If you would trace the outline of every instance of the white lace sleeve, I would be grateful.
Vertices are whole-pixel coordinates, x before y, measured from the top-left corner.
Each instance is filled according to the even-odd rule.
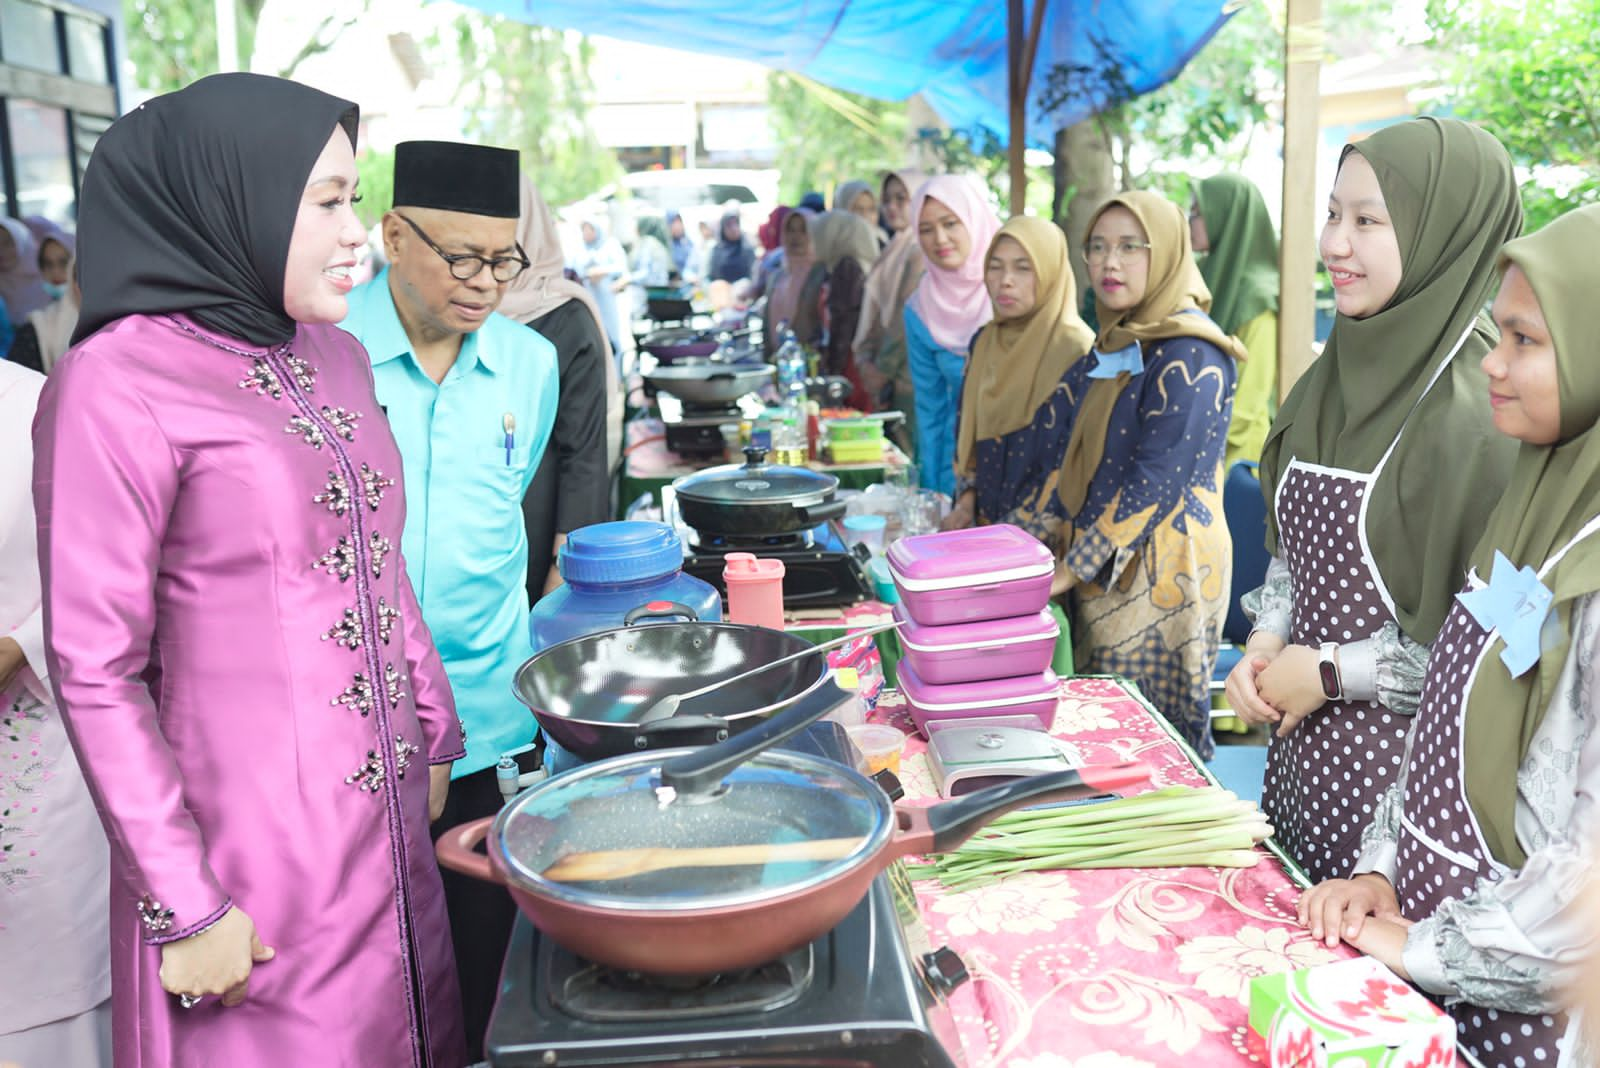
[[[1346,697],[1362,700],[1376,700],[1394,713],[1410,716],[1417,712],[1429,654],[1429,647],[1414,641],[1401,632],[1397,624],[1391,621],[1384,624],[1376,634],[1362,640],[1341,644],[1339,655],[1341,679]]]
[[[1263,585],[1241,596],[1241,608],[1254,624],[1254,628],[1276,635],[1285,641],[1289,641],[1293,602],[1292,582],[1289,569],[1279,557],[1273,556],[1265,573]]]

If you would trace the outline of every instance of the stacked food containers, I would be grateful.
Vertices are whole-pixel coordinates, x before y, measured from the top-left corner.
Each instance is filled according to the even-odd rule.
[[[930,721],[1011,715],[1034,715],[1048,728],[1054,716],[1059,681],[1050,666],[1060,627],[1047,608],[1055,564],[1051,551],[1018,527],[1000,524],[903,538],[888,549],[887,564],[901,600],[894,613],[904,622],[898,633],[904,656],[897,667],[899,683],[916,726],[926,736]]]

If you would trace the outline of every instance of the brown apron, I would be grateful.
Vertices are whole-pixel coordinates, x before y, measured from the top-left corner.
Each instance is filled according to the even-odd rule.
[[[1399,777],[1411,721],[1374,701],[1342,700],[1328,703],[1302,721],[1288,737],[1270,739],[1261,806],[1276,830],[1274,837],[1316,883],[1349,876],[1359,853],[1360,839],[1384,793]],[[1370,473],[1291,460],[1280,481],[1273,505],[1278,525],[1280,553],[1291,574],[1294,594],[1290,642],[1315,648],[1326,642],[1347,643],[1374,636],[1386,622],[1397,622],[1394,607],[1365,538],[1365,501],[1404,431],[1404,423],[1386,453]],[[1434,371],[1423,396],[1437,383],[1472,330],[1470,326]]]
[[[1402,915],[1415,919],[1433,915],[1446,900],[1470,897],[1479,880],[1497,881],[1510,871],[1494,860],[1469,805],[1463,773],[1466,698],[1474,678],[1498,633],[1484,629],[1457,599],[1432,647],[1405,782],[1405,794],[1397,849],[1395,885]],[[1459,1043],[1486,1066],[1555,1065],[1559,1059],[1558,1043],[1569,1027],[1564,1014],[1518,1014],[1455,1001],[1445,1006],[1456,1021]],[[1592,531],[1593,523],[1567,546],[1575,544]],[[1539,570],[1543,577],[1560,554]]]

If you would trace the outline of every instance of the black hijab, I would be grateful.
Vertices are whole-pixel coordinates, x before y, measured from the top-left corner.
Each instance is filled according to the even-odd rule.
[[[74,345],[112,321],[132,314],[183,313],[216,331],[259,346],[289,341],[297,326],[284,311],[284,273],[298,205],[310,172],[337,124],[356,142],[358,106],[292,81],[252,74],[234,73],[206,77],[183,89],[152,99],[113,124],[97,143],[83,177],[76,269],[84,297],[73,341]]]

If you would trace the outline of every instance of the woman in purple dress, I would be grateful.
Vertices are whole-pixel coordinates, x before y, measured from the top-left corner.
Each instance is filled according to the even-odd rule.
[[[56,367],[39,403],[34,477],[50,678],[112,848],[111,924],[114,1034],[117,1066],[460,1065],[460,1012],[443,899],[427,830],[463,745],[451,695],[397,550],[404,519],[399,454],[374,396],[369,361],[354,338],[338,329],[362,231],[354,213],[356,107],[298,84],[252,75],[220,75],[144,104],[100,139],[84,178],[79,265],[84,300],[74,347]]]

